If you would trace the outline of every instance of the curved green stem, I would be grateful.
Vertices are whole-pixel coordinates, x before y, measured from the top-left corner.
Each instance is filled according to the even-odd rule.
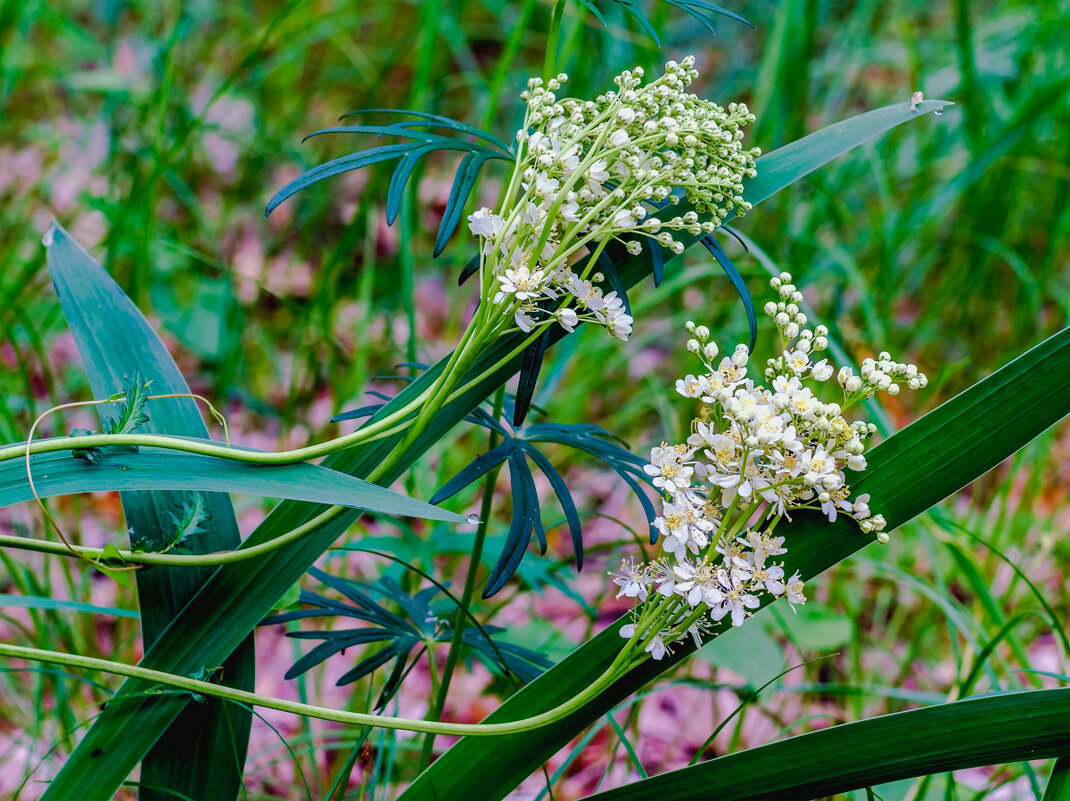
[[[105,560],[118,554],[122,561],[130,565],[185,566],[213,566],[242,561],[263,555],[301,538],[330,522],[343,512],[348,511],[350,507],[332,506],[302,525],[271,540],[247,548],[203,554],[176,554],[145,552],[109,548],[106,555],[104,549],[73,545],[69,548],[64,544],[18,536],[0,535],[0,547],[10,547],[62,556]]]
[[[205,681],[98,658],[0,643],[0,656],[99,671],[159,684],[199,694],[355,726],[367,726],[448,735],[495,736],[530,731],[560,720],[583,706],[603,691],[620,676],[615,664],[579,694],[559,706],[538,715],[517,721],[501,723],[469,724],[446,723],[344,711],[266,696]],[[111,703],[121,702],[123,696],[116,696]]]
[[[24,442],[0,448],[0,461],[24,457],[29,450],[30,455],[83,448],[99,448],[117,446],[153,447],[256,464],[286,464],[306,461],[391,435],[409,424],[405,419],[425,403],[430,388],[394,413],[347,435],[303,448],[274,452],[253,451],[207,441],[187,439],[175,436],[143,434],[97,434],[73,437],[59,437],[31,442],[28,448]]]

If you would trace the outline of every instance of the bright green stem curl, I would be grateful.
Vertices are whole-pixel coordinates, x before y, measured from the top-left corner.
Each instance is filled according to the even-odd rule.
[[[548,711],[532,717],[512,722],[491,724],[456,724],[344,711],[266,696],[201,680],[98,658],[0,643],[0,656],[97,671],[134,678],[193,693],[354,726],[366,726],[447,735],[496,736],[534,730],[562,719],[588,703],[624,673],[627,660],[619,659],[597,680],[570,700]],[[110,703],[122,703],[122,696],[116,696]]]

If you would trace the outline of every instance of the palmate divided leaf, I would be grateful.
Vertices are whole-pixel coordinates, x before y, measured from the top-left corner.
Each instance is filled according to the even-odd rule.
[[[739,22],[753,29],[754,27],[748,20],[734,12],[704,0],[665,0],[666,3],[682,11],[696,21],[709,33],[716,35],[717,31],[714,23],[718,17],[725,17]],[[649,34],[659,48],[662,44],[659,35],[643,8],[640,0],[602,0],[603,5],[607,2],[611,2],[625,11]],[[607,21],[599,5],[599,0],[580,0],[581,4],[596,17],[603,26],[607,26]]]
[[[374,147],[331,160],[308,171],[279,190],[267,203],[265,217],[294,194],[322,180],[379,163],[397,160],[387,192],[386,215],[388,224],[393,224],[399,211],[403,191],[421,160],[435,152],[460,152],[464,154],[456,170],[453,183],[436,237],[433,256],[439,256],[459,224],[465,207],[481,170],[487,162],[495,160],[513,161],[515,155],[507,144],[493,135],[447,117],[416,111],[403,111],[388,109],[366,109],[352,112],[344,116],[384,113],[417,117],[385,125],[350,125],[327,128],[313,132],[306,139],[328,134],[365,134],[403,138],[411,141]],[[430,132],[433,128],[446,129],[480,140],[483,144]]]
[[[529,461],[533,462],[545,476],[559,501],[569,529],[577,570],[583,566],[583,546],[580,516],[566,481],[536,444],[541,442],[562,444],[594,456],[624,480],[639,499],[647,515],[652,541],[656,535],[653,525],[654,509],[639,482],[649,483],[649,476],[642,470],[643,462],[620,445],[608,431],[592,424],[537,424],[509,431],[481,408],[465,418],[489,429],[502,437],[502,441],[490,451],[480,455],[438,490],[431,499],[431,503],[441,503],[503,464],[508,462],[513,499],[512,519],[501,554],[490,573],[482,597],[487,598],[501,590],[516,570],[528,547],[533,528],[539,542],[540,552],[546,553],[546,537],[541,521],[541,509]]]
[[[433,585],[410,596],[392,578],[384,577],[374,584],[338,578],[313,567],[308,574],[341,593],[350,603],[340,602],[303,590],[299,601],[314,608],[283,613],[264,620],[263,625],[322,618],[348,618],[368,624],[362,628],[291,632],[288,636],[299,639],[323,641],[297,661],[287,672],[285,678],[292,679],[344,650],[373,643],[381,643],[380,650],[363,658],[338,679],[339,686],[354,682],[390,663],[394,663],[383,685],[375,707],[381,710],[395,694],[401,682],[426,648],[436,643],[449,642],[453,629],[448,620],[449,605],[434,600],[441,590]],[[466,628],[462,636],[463,644],[479,654],[498,670],[527,683],[552,664],[540,654],[510,643],[493,641],[492,635],[505,630],[499,627]],[[399,608],[401,613],[391,611],[372,596],[377,596]]]

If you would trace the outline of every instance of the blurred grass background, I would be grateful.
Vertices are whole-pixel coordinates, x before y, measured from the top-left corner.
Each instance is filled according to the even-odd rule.
[[[0,441],[20,441],[38,413],[52,404],[87,397],[88,389],[45,271],[40,237],[53,214],[97,256],[164,333],[194,389],[222,402],[234,428],[251,445],[300,444],[332,434],[331,414],[360,404],[374,377],[407,360],[434,361],[457,340],[472,293],[454,280],[474,244],[462,230],[438,261],[431,258],[433,238],[451,183],[454,160],[431,161],[390,229],[381,214],[387,175],[370,170],[318,185],[263,219],[266,198],[306,168],[369,143],[341,137],[300,139],[352,109],[394,106],[443,113],[508,138],[522,119],[517,93],[541,68],[551,5],[545,0],[337,3],[5,2],[0,19]],[[662,49],[615,5],[603,2],[608,28],[573,3],[564,23],[569,95],[596,95],[621,69],[696,53],[702,73],[700,92],[721,103],[745,100],[759,117],[747,139],[767,152],[836,120],[922,92],[957,103],[941,116],[909,124],[831,164],[737,222],[751,249],[724,241],[760,305],[769,271],[791,270],[818,315],[855,360],[881,347],[917,362],[932,378],[927,391],[884,401],[882,424],[898,428],[1068,323],[1070,309],[1070,2],[856,2],[725,0],[756,29],[723,19],[714,38],[666,2],[649,6]],[[734,686],[761,685],[784,660],[840,652],[793,675],[795,684],[754,704],[715,748],[753,745],[776,734],[1041,679],[1022,668],[1067,672],[1043,598],[1063,620],[1068,610],[1067,488],[1070,483],[1070,432],[1064,424],[955,500],[825,577],[803,621],[766,620],[741,630]],[[672,379],[693,368],[680,345],[684,320],[707,323],[725,348],[745,336],[745,318],[728,282],[704,252],[674,261],[664,286],[635,292],[636,336],[625,346],[589,331],[550,353],[537,402],[555,422],[596,421],[641,450],[683,431],[691,409],[671,392]],[[0,734],[37,755],[89,717],[94,692],[48,674],[0,674]],[[136,622],[37,609],[22,617],[0,607],[3,624],[25,644],[136,659]],[[130,605],[78,569],[0,553],[0,592]],[[1030,770],[1020,767],[887,789],[883,798],[959,797],[1032,798]],[[424,533],[379,526],[375,544],[452,576],[469,541],[436,543]],[[425,498],[483,445],[480,437],[462,432],[410,478],[409,489]],[[86,537],[122,530],[114,502],[88,497],[61,506],[71,530]],[[577,464],[569,475],[594,511],[636,522],[636,512],[606,480]],[[575,584],[565,544],[556,563],[531,555],[521,576],[528,588]],[[252,758],[258,797],[288,797],[288,756]],[[643,751],[655,739],[636,712],[626,726],[648,771],[667,769],[686,742]],[[615,735],[594,740],[594,760],[636,773]],[[0,525],[26,534],[36,526],[27,510],[2,511]],[[606,521],[591,519],[605,550],[631,538]],[[502,167],[491,166],[476,196],[493,206]],[[297,761],[315,765],[312,730],[306,729]],[[590,597],[573,612],[593,627],[600,615]],[[518,636],[534,643],[539,625],[519,621]],[[389,798],[382,758],[369,771]],[[601,584],[597,560],[583,574],[588,588]],[[721,693],[718,710],[726,715],[740,693]],[[543,598],[510,588],[513,605]],[[507,520],[508,488],[503,486],[499,513]],[[560,798],[576,792],[563,774]],[[703,682],[724,677],[697,667]]]

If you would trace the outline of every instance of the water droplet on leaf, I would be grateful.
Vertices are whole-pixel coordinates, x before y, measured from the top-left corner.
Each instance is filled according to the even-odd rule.
[[[478,515],[472,514],[467,516],[467,521],[469,524],[476,525],[480,523],[481,521]]]
[[[43,236],[42,242],[46,248],[50,247],[54,241],[54,235],[56,227],[56,223],[52,221]]]

